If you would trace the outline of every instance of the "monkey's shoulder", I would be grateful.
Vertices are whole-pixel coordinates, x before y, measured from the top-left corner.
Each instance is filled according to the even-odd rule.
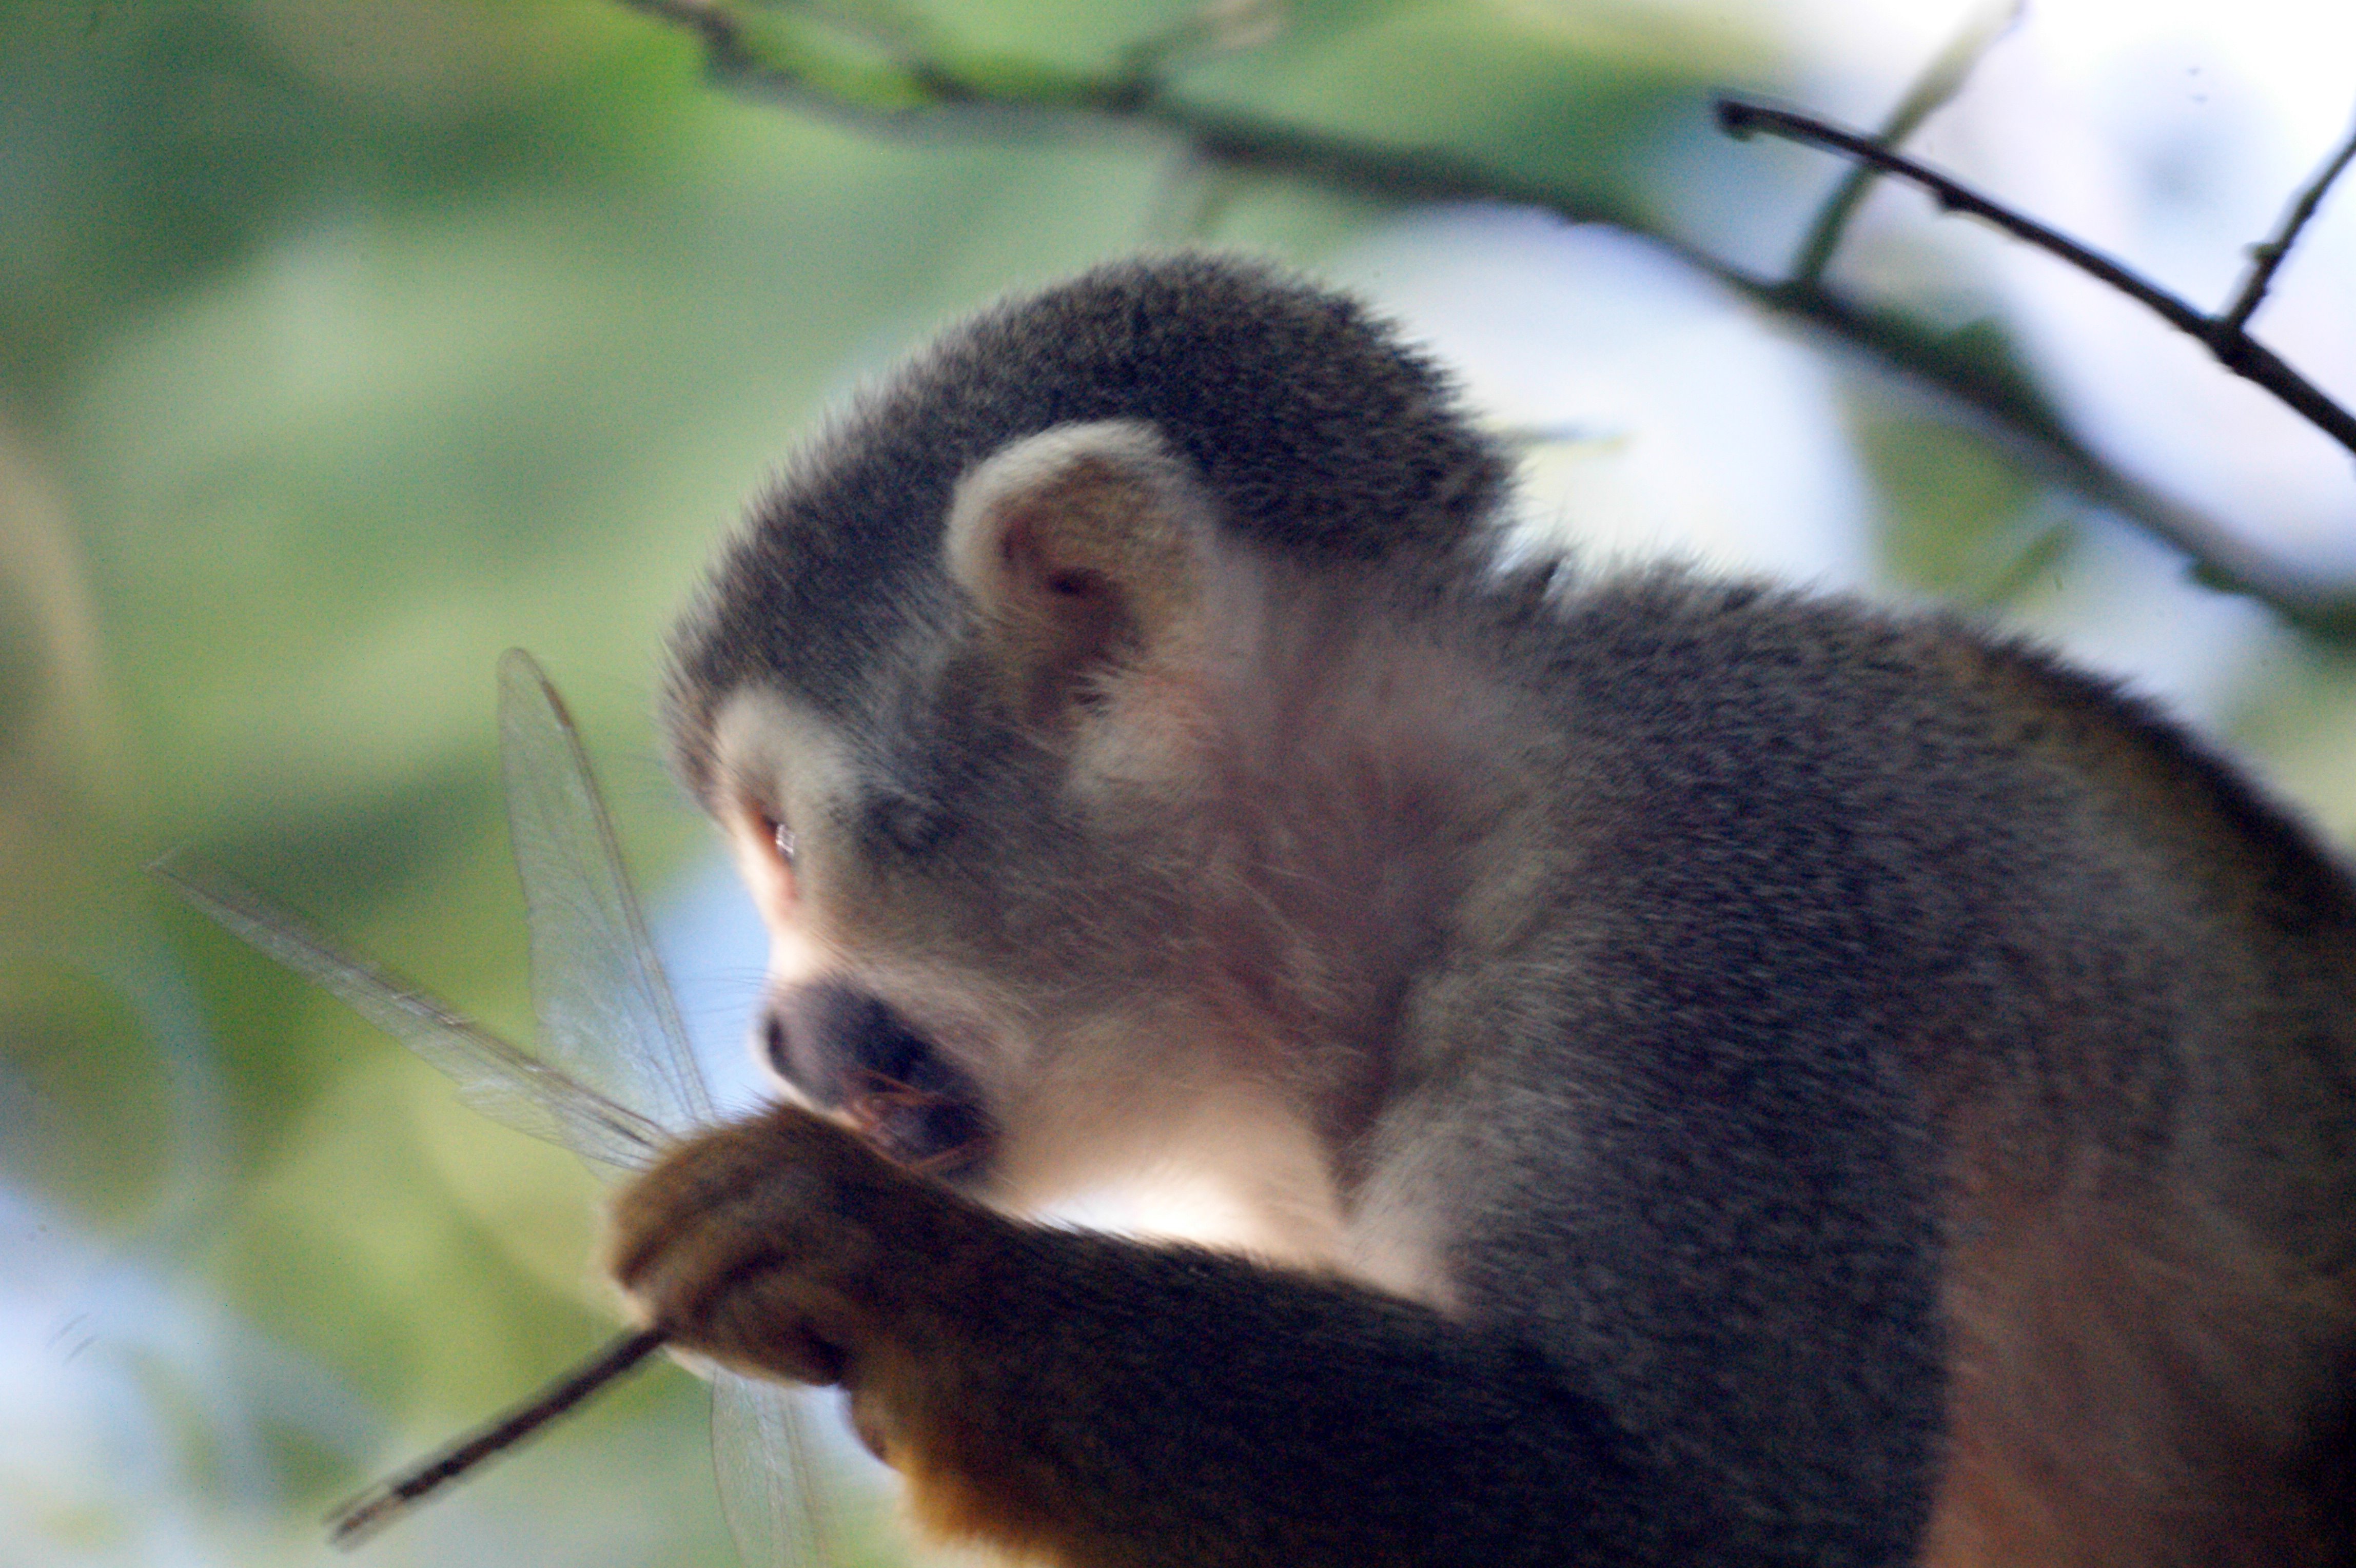
[[[1896,609],[1850,596],[1658,567],[1580,579],[1558,571],[1495,591],[1489,638],[1499,667],[1539,704],[1583,760],[1652,810],[1685,800],[1762,836],[1783,823],[1847,837],[1911,833],[1925,859],[1975,833],[2016,851],[2029,846],[2068,858],[2115,850],[2184,883],[2190,897],[2221,897],[2276,929],[2333,932],[2356,942],[2356,881],[2318,832],[2235,762],[2149,699],[2038,642],[1949,612]]]

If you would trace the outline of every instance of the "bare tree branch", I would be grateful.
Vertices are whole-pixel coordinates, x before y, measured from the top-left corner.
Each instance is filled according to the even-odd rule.
[[[1891,312],[1862,309],[1811,274],[1765,279],[1699,250],[1612,200],[1516,178],[1444,147],[1378,144],[1192,103],[1168,91],[1164,73],[1181,59],[1223,46],[1201,28],[1182,28],[1127,50],[1118,70],[1094,74],[989,55],[961,55],[940,41],[855,27],[865,51],[853,59],[827,46],[815,17],[797,9],[751,9],[722,0],[620,0],[624,5],[695,33],[714,83],[729,91],[792,104],[873,133],[902,136],[943,130],[971,135],[1093,134],[1108,125],[1132,126],[1174,140],[1196,165],[1219,171],[1290,178],[1381,202],[1494,202],[1532,207],[1572,222],[1608,225],[1641,239],[1758,306],[1816,328],[1967,411],[2045,477],[2185,552],[2205,582],[2265,601],[2291,622],[2321,638],[2356,639],[2356,595],[2331,591],[2247,544],[2222,523],[2126,476],[2081,441],[2022,374],[2007,363]],[[2204,325],[2207,318],[2100,257],[2145,303]],[[1935,65],[1912,97],[1942,91],[1944,79]],[[2238,342],[2290,375],[2271,354],[2242,335]],[[1913,177],[1915,166],[1900,160],[1890,171]],[[1967,65],[1968,42],[1948,51]],[[2339,166],[2317,181],[2316,200]],[[1736,114],[1778,113],[1738,105]],[[2348,416],[2314,392],[2329,413]]]
[[[1968,16],[1954,38],[1926,68],[1883,125],[1876,140],[1886,145],[1901,145],[1933,113],[1954,99],[1985,54],[2019,20],[2026,0],[2000,0],[1981,5]],[[1791,269],[1791,277],[1813,283],[1821,278],[1837,249],[1843,231],[1870,188],[1876,171],[1870,164],[1858,164],[1827,199],[1798,250]]]
[[[2221,318],[2218,328],[2221,336],[2239,336],[2266,294],[2275,274],[2290,252],[2302,230],[2318,210],[2327,191],[2356,155],[2356,128],[2352,128],[2346,141],[2296,199],[2276,235],[2251,249],[2253,265],[2235,301]]]
[[[1818,285],[1764,285],[1783,311],[1815,326],[1977,419],[1983,434],[2047,480],[2123,519],[2187,556],[2194,575],[2212,588],[2257,599],[2300,630],[2325,641],[2356,641],[2356,595],[2287,565],[2219,520],[2120,471],[2094,452],[2027,383],[2005,368],[1955,349],[1904,317],[1866,310]]]
[[[1720,126],[1738,137],[1762,132],[1829,148],[1924,188],[1946,209],[1970,213],[2061,259],[2142,304],[2187,334],[2201,341],[2227,369],[2262,387],[2355,454],[2356,418],[2272,351],[2247,336],[2229,316],[2211,317],[2120,263],[1871,139],[1801,113],[1725,97],[1717,105]],[[2285,232],[2294,236],[2304,217],[2295,213]],[[2344,157],[2332,165],[2314,193],[2337,171]]]

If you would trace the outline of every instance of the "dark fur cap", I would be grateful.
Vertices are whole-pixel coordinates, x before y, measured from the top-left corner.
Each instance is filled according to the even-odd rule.
[[[787,479],[758,504],[673,640],[668,716],[680,771],[701,792],[711,703],[755,676],[777,679],[825,709],[871,682],[876,660],[955,611],[939,560],[941,529],[958,477],[1008,442],[1067,423],[1128,418],[1150,423],[1195,466],[1232,527],[1277,552],[1354,560],[1449,556],[1494,512],[1510,465],[1461,417],[1447,378],[1355,302],[1235,257],[1189,254],[1105,266],[1037,295],[1000,305],[958,327],[863,397],[792,464]]]

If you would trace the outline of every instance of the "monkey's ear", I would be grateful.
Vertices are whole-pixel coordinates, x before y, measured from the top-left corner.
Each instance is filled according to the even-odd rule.
[[[1199,614],[1214,524],[1212,510],[1187,466],[1147,426],[1128,421],[1066,424],[1009,445],[964,476],[953,499],[944,548],[949,573],[983,611],[994,656],[1031,718],[1058,720],[1107,673],[1183,643]]]

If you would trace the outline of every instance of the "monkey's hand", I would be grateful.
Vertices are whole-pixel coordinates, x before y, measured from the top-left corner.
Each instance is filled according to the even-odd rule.
[[[933,1534],[1009,1547],[1076,1568],[1343,1568],[1698,1561],[1666,1539],[1697,1501],[1665,1475],[1638,1481],[1606,1415],[1515,1344],[1471,1333],[1419,1305],[1338,1282],[1212,1252],[1019,1223],[892,1164],[832,1122],[784,1107],[686,1143],[618,1197],[615,1272],[653,1323],[686,1348],[746,1371],[846,1386],[862,1437],[909,1480],[909,1507]]]
[[[870,1385],[925,1299],[958,1290],[958,1259],[980,1262],[989,1215],[935,1184],[895,1166],[843,1127],[807,1111],[784,1105],[682,1144],[618,1195],[614,1207],[614,1273],[648,1317],[683,1348],[742,1370],[801,1382]],[[887,1439],[862,1409],[862,1435],[882,1453]]]

